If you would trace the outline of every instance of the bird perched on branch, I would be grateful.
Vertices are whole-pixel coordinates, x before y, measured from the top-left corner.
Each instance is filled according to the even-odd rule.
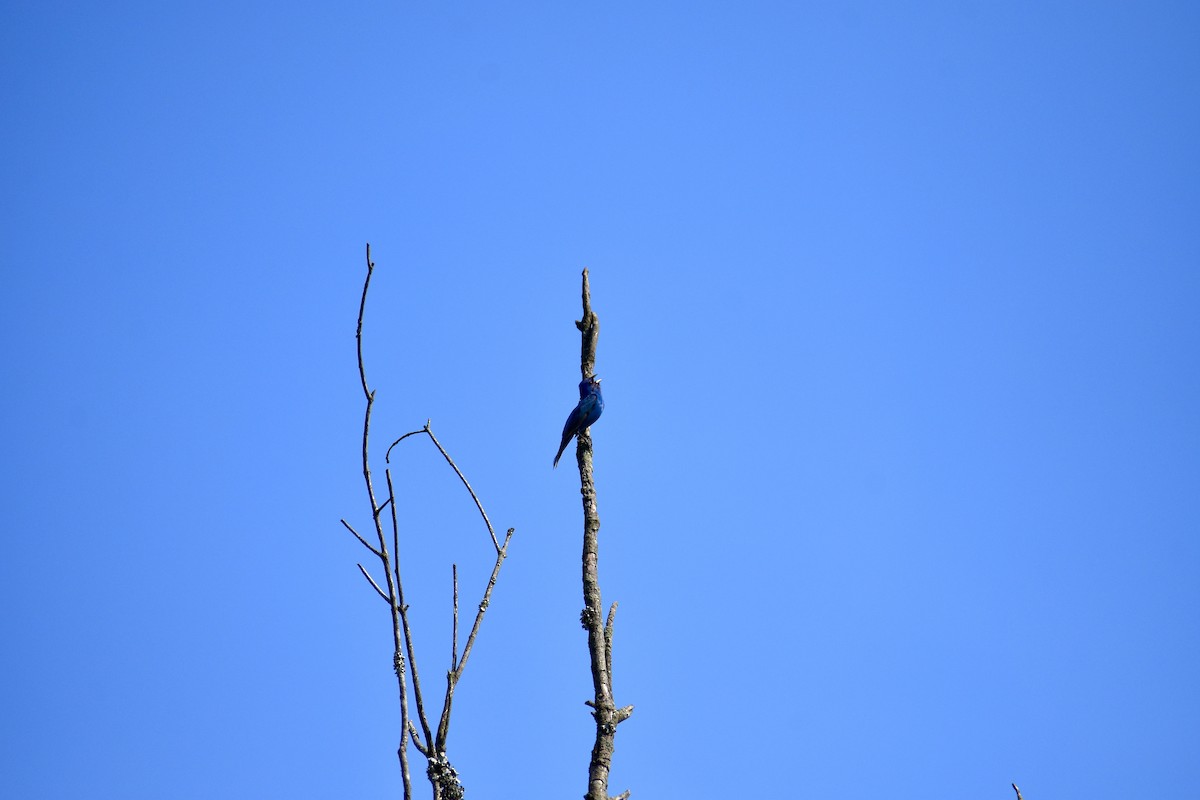
[[[593,376],[580,382],[579,386],[580,398],[578,405],[572,411],[564,424],[561,443],[554,461],[555,469],[562,454],[572,438],[595,423],[600,417],[604,407],[604,403],[600,386],[601,379]]]

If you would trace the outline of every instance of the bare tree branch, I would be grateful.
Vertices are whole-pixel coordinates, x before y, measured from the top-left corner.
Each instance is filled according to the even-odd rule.
[[[371,576],[363,565],[360,562],[357,566],[361,573],[371,585],[384,602],[390,602],[388,595],[383,592]]]
[[[446,746],[454,690],[471,651],[513,533],[510,527],[502,547],[480,500],[462,472],[433,433],[428,419],[422,429],[407,433],[395,440],[385,453],[385,463],[390,463],[391,451],[406,438],[420,434],[426,434],[466,488],[482,517],[496,552],[496,561],[475,621],[460,658],[458,652],[458,588],[457,565],[452,565],[453,597],[452,650],[445,699],[436,735],[431,729],[425,708],[407,605],[405,601],[399,561],[400,541],[396,497],[390,468],[385,468],[387,497],[381,504],[377,499],[370,467],[369,449],[371,421],[375,397],[366,375],[363,342],[363,329],[367,296],[374,268],[368,243],[366,251],[367,272],[364,282],[356,329],[357,358],[360,380],[365,400],[361,454],[363,475],[378,544],[370,543],[343,519],[342,523],[381,563],[386,580],[386,588],[380,586],[361,563],[358,568],[377,594],[389,604],[392,619],[393,651],[393,670],[396,675],[401,707],[401,736],[397,753],[401,765],[405,800],[411,800],[412,794],[407,749],[409,739],[428,762],[426,774],[431,783],[435,800],[461,798],[463,790],[457,774],[446,755]],[[413,695],[416,706],[416,721],[409,713],[407,676],[411,670]],[[389,510],[392,530],[390,549],[382,518]],[[423,740],[417,722],[423,731]]]
[[[405,656],[397,639],[396,622],[398,615],[403,632],[403,638],[413,671],[414,685],[417,677],[415,660],[411,656],[411,649],[407,648],[410,637],[407,621],[408,608],[403,599],[403,588],[400,574],[398,525],[394,489],[390,470],[385,468],[385,479],[388,491],[388,499],[384,505],[390,505],[392,529],[392,565],[388,563],[386,556],[381,557],[385,570],[389,570],[389,600],[391,604],[394,642],[393,669],[398,676],[401,714],[400,727],[400,740],[398,751],[405,788],[405,800],[409,800],[411,793],[411,779],[405,733],[411,724],[405,677],[406,671]],[[382,531],[379,537],[384,541]]]
[[[515,529],[508,528],[504,541],[498,552],[494,566],[482,599],[479,605],[476,617],[456,669],[457,676],[461,677],[468,659],[471,652],[485,613],[490,604],[491,595],[497,581],[503,561],[507,556],[507,550]]]
[[[1016,793],[1017,800],[1023,800],[1021,793],[1019,789],[1015,783],[1012,783],[1012,787]]]
[[[467,489],[471,499],[475,501],[475,505],[487,526],[487,532],[492,538],[492,544],[498,554],[500,551],[500,544],[496,539],[496,529],[492,528],[492,520],[487,518],[487,513],[484,509],[484,504],[480,503],[479,497],[467,481],[467,476],[462,474],[462,471],[450,456],[431,429],[430,424],[426,420],[425,427],[425,432],[430,435],[434,445],[438,446],[438,451],[454,471],[458,478]]]
[[[404,440],[411,436],[427,432],[425,428],[408,432],[397,439],[390,445],[385,454],[385,463],[390,463],[390,456],[392,449]],[[429,420],[426,421],[426,428],[430,424]]]
[[[390,462],[390,454],[393,448],[406,438],[422,433],[427,434],[445,460],[454,471],[469,493],[477,508],[487,528],[495,549],[499,551],[500,545],[490,520],[484,509],[480,500],[466,478],[431,430],[431,423],[428,419],[425,426],[422,430],[408,432],[400,437],[389,446],[385,459]]]
[[[408,726],[408,730],[415,748],[423,755],[428,757],[429,753],[428,749],[422,742],[419,737],[419,733],[414,724],[409,719]]]
[[[458,609],[459,605],[457,569],[457,565],[452,563],[453,603],[452,647],[450,667],[451,671],[455,671],[457,663],[458,623]]]
[[[447,672],[447,681],[442,714],[439,724],[435,747],[439,751],[443,751],[447,741],[454,690],[464,671],[486,611],[490,604],[491,594],[496,584],[504,560],[507,556],[507,550],[515,529],[509,528],[504,541],[498,552],[494,566],[482,599],[478,607],[476,617],[461,656],[456,666]],[[457,629],[457,613],[455,613],[455,625]]]
[[[602,597],[598,576],[598,556],[600,522],[592,466],[593,451],[590,430],[585,429],[577,435],[577,461],[580,469],[584,527],[582,562],[584,606],[580,620],[588,634],[588,645],[595,697],[589,702],[596,725],[595,739],[589,764],[587,800],[609,800],[607,789],[615,743],[616,726],[633,712],[629,705],[618,714],[613,697],[611,647],[616,604],[609,612],[607,626],[603,620]],[[589,273],[585,268],[582,274],[582,318],[575,323],[581,334],[581,373],[584,380],[593,377],[599,328],[598,318],[591,308]]]
[[[366,247],[367,272],[364,282],[356,328],[357,359],[361,384],[366,402],[364,414],[362,441],[362,465],[365,485],[372,512],[372,517],[378,542],[378,549],[369,547],[381,561],[386,579],[387,589],[386,595],[360,564],[359,569],[389,604],[392,624],[393,644],[393,670],[397,678],[398,693],[401,699],[403,725],[404,703],[407,696],[404,659],[402,653],[401,611],[400,606],[402,602],[398,594],[398,570],[394,570],[391,563],[386,540],[380,517],[382,506],[377,502],[370,468],[369,453],[370,425],[375,393],[370,388],[366,377],[362,335],[366,301],[374,268],[368,243]],[[411,800],[411,780],[402,726],[398,755],[401,767],[405,800]],[[391,489],[389,476],[389,503],[394,496]],[[393,516],[395,506],[392,502]]]
[[[381,558],[382,554],[374,547],[370,544],[351,526],[347,523],[345,519],[342,519],[341,522],[358,540],[365,547],[375,555],[376,557]]]
[[[424,706],[412,635],[408,617],[408,607],[404,600],[403,586],[399,578],[398,555],[395,570],[396,604],[402,630],[404,644],[412,674],[413,692],[417,707],[418,717],[427,742],[433,741]],[[393,531],[393,538],[398,549],[398,520],[394,503],[391,512]],[[390,497],[394,496],[394,492],[390,469],[384,469]],[[407,694],[402,697],[402,714],[407,715]]]

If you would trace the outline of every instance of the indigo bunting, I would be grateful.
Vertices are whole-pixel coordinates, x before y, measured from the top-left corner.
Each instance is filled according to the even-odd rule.
[[[593,376],[579,383],[580,401],[570,414],[564,424],[561,443],[554,461],[555,469],[563,452],[572,438],[596,422],[600,417],[604,407],[600,385],[601,379]]]

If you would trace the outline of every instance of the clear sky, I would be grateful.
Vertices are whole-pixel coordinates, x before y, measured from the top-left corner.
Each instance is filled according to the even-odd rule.
[[[1200,757],[1200,7],[1193,3],[226,3],[13,3],[0,11],[0,213],[4,554],[0,561],[0,796],[15,798],[396,798],[397,714],[386,611],[353,566],[365,554],[337,522],[369,523],[357,462],[362,408],[352,337],[368,240],[378,265],[365,328],[378,446],[431,420],[499,527],[518,531],[458,697],[450,753],[472,797],[576,798],[584,793],[591,728],[586,643],[579,621],[580,502],[573,458],[550,469],[563,421],[577,398],[579,271],[590,267],[607,409],[594,430],[605,600],[620,600],[615,648],[616,702],[637,707],[619,733],[611,789],[638,797],[1011,798],[1014,780],[1029,800],[1198,797]],[[425,442],[408,441],[395,457],[410,598],[427,685],[437,686],[449,651],[450,562],[459,563],[465,609],[476,603],[491,563],[490,543],[461,487]]]

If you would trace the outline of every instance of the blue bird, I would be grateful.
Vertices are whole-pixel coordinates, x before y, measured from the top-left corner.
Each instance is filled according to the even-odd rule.
[[[594,376],[579,382],[580,401],[570,414],[564,424],[561,443],[554,461],[555,469],[562,454],[572,438],[595,423],[600,417],[604,407],[604,403],[600,386],[601,379]]]

